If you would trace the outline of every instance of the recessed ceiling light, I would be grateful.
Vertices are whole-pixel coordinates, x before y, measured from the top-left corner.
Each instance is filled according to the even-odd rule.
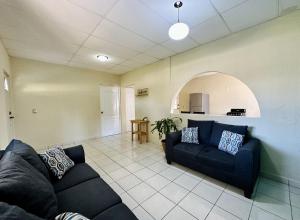
[[[178,12],[177,23],[173,24],[169,29],[169,35],[171,39],[176,40],[181,40],[185,38],[189,33],[189,28],[187,24],[180,22],[179,17],[179,11],[180,7],[182,7],[183,3],[181,1],[177,1],[174,3],[174,7],[178,9]]]
[[[101,62],[105,62],[109,61],[109,57],[105,55],[97,55],[97,59]]]

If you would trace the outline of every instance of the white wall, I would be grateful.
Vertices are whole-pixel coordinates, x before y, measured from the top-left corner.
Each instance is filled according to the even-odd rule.
[[[215,117],[199,116],[190,116],[199,119],[214,119],[221,122],[236,124],[246,124],[252,127],[252,133],[263,141],[264,145],[262,151],[262,166],[261,171],[265,174],[291,180],[292,183],[300,182],[300,171],[299,167],[300,153],[300,85],[300,67],[299,62],[300,40],[300,10],[288,15],[258,26],[254,27],[200,47],[134,71],[123,75],[121,81],[122,85],[134,84],[136,88],[148,87],[150,92],[149,97],[136,99],[136,115],[148,115],[152,121],[169,115],[171,100],[189,80],[198,74],[213,71],[230,74],[243,82],[252,90],[258,101],[261,112],[261,118]],[[151,141],[157,141],[157,136],[152,136]]]
[[[210,74],[197,77],[188,82],[182,89],[179,94],[179,102],[181,111],[189,111],[189,94],[194,93],[203,93],[209,95],[209,115],[226,115],[226,113],[230,111],[231,108],[242,108],[246,109],[246,117],[260,117],[260,112],[257,100],[251,90],[243,83],[239,80],[229,75],[218,73],[210,73]]]
[[[119,76],[81,69],[23,59],[12,58],[13,86],[13,91],[15,111],[15,131],[16,137],[23,140],[36,148],[44,148],[50,145],[66,143],[72,143],[80,140],[98,137],[100,133],[100,118],[99,85],[119,85],[120,81]],[[32,108],[36,108],[37,114],[32,113]]]
[[[4,71],[11,76],[10,67],[10,59],[1,41],[0,42],[0,149],[5,148],[10,140],[9,133],[9,125],[8,127],[9,122],[7,108],[5,99],[4,80],[3,73]]]

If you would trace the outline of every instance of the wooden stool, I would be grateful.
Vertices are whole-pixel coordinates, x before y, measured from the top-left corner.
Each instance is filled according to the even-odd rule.
[[[132,142],[133,140],[133,136],[134,134],[138,134],[138,139],[140,143],[141,144],[142,144],[143,136],[147,137],[146,138],[146,142],[150,141],[149,140],[149,134],[148,127],[149,121],[147,120],[143,120],[137,119],[135,120],[131,120],[131,130]],[[136,124],[137,126],[137,130],[134,130],[134,125]]]

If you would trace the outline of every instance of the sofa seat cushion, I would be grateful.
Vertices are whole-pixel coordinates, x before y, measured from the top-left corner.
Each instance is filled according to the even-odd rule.
[[[138,220],[137,218],[127,206],[122,203],[120,203],[108,209],[96,216],[93,220]]]
[[[60,213],[69,212],[73,212],[81,214],[88,218],[93,218],[100,213],[109,208],[121,202],[121,198],[100,178],[95,178],[81,183],[72,187],[62,191],[56,194],[58,202],[58,212]]]
[[[79,163],[81,164],[77,164],[73,167],[64,175],[62,179],[58,180],[57,178],[53,180],[52,184],[56,193],[69,188],[86,181],[94,178],[99,177],[98,173],[91,168],[88,164],[84,163]]]
[[[183,157],[188,159],[189,158],[195,158],[203,148],[204,146],[205,145],[197,144],[184,143],[180,143],[174,146],[174,155],[179,157]]]
[[[216,147],[218,146],[223,132],[224,130],[239,134],[245,136],[243,137],[247,136],[247,132],[248,126],[230,125],[226,124],[218,123],[215,122],[213,125],[210,140],[210,145],[212,145]]]
[[[196,157],[199,164],[200,161],[201,165],[203,165],[218,169],[219,170],[229,171],[234,169],[235,163],[235,158],[234,156],[219,150],[212,146],[211,147],[207,146],[208,147],[205,147],[200,151]]]

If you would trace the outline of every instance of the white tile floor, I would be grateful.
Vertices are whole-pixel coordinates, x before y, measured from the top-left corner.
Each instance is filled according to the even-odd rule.
[[[215,220],[240,219],[261,220],[300,219],[300,189],[267,179],[263,178],[259,178],[253,198],[251,200],[243,197],[243,192],[239,189],[177,164],[168,165],[165,161],[163,152],[161,146],[150,143],[140,145],[138,142],[131,142],[130,134],[124,134],[86,141],[83,144],[86,154],[86,160],[115,191],[119,194],[123,201],[135,214],[139,219],[144,220],[164,219],[165,220],[195,220],[200,219]]]

